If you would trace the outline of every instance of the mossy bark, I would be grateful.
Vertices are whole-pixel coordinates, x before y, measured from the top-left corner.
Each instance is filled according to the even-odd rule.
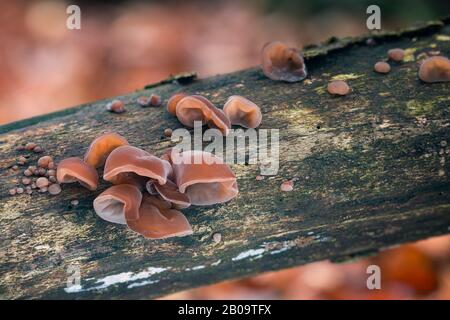
[[[322,45],[309,47],[305,53],[310,79],[293,84],[270,81],[256,68],[202,80],[193,79],[192,75],[182,75],[123,97],[128,111],[120,115],[107,113],[102,101],[0,127],[1,172],[0,181],[0,298],[18,298],[150,298],[189,288],[326,259],[341,261],[374,253],[383,248],[432,236],[449,233],[450,213],[449,148],[443,141],[450,142],[450,110],[449,83],[425,84],[417,79],[418,58],[422,52],[439,51],[446,56],[450,55],[450,28],[447,21],[438,21],[399,33],[372,35],[378,45],[368,46],[365,37],[354,39],[333,39]],[[105,131],[114,131],[123,135],[133,144],[159,155],[172,143],[162,135],[165,128],[182,127],[164,108],[141,108],[135,102],[135,97],[156,92],[166,100],[177,91],[202,94],[220,106],[232,94],[244,95],[262,107],[264,128],[280,128],[280,173],[256,182],[257,165],[234,165],[241,194],[231,202],[210,207],[193,207],[184,211],[195,231],[191,237],[154,241],[144,239],[121,226],[108,223],[97,217],[92,207],[92,201],[108,184],[102,183],[98,191],[91,192],[76,185],[64,185],[62,194],[55,196],[41,194],[9,196],[8,191],[18,177],[11,167],[22,152],[14,151],[17,145],[31,141],[37,143],[58,160],[83,154],[92,139]],[[387,50],[394,47],[406,48],[405,62],[393,65],[390,74],[382,75],[373,72],[373,63],[386,57]],[[333,78],[346,79],[354,91],[346,97],[332,97],[326,91],[327,82]],[[82,286],[66,290],[68,266],[79,266]],[[298,178],[293,192],[278,192],[281,181]],[[222,234],[222,242],[214,243],[211,237],[216,231]],[[29,162],[35,162],[40,155],[30,154]],[[71,205],[71,199],[79,199],[79,206]]]

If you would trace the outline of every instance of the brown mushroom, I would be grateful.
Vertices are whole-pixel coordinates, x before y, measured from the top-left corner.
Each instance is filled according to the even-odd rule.
[[[110,222],[121,224],[127,224],[127,221],[137,220],[139,217],[139,209],[142,199],[142,193],[136,186],[127,184],[123,184],[114,186],[107,189],[95,198],[93,205],[95,212],[103,219]]]
[[[180,237],[192,234],[192,229],[187,219],[180,211],[169,208],[155,197],[147,194],[144,194],[141,205],[139,209],[139,216],[138,220],[126,221],[130,229],[142,235],[146,238],[153,239],[161,239],[178,236]]]
[[[349,92],[350,94],[351,89],[345,81],[341,80],[334,80],[329,83],[327,87],[328,92],[333,95],[341,95],[339,96],[347,95]]]
[[[106,159],[113,150],[120,146],[127,145],[129,144],[127,140],[119,134],[113,133],[105,133],[93,140],[88,149],[84,157],[84,161],[88,164],[96,168],[101,166],[104,164]]]
[[[218,203],[222,203],[230,200],[238,194],[238,190],[236,177],[230,167],[219,158],[207,152],[195,150],[196,151],[185,151],[179,154],[173,151],[172,157],[175,180],[180,192],[186,194],[193,205],[210,205]]]
[[[165,200],[176,205],[178,209],[179,208],[186,208],[190,206],[190,201],[187,195],[179,191],[178,187],[175,183],[168,179],[165,185],[161,185],[157,182],[153,180],[149,180],[146,185],[147,192],[152,195],[158,194]]]
[[[73,157],[62,160],[58,165],[56,175],[57,173],[57,179],[59,183],[67,183],[78,182],[82,185],[90,190],[95,190],[97,187],[99,178],[97,172],[94,167],[86,163],[82,160],[76,157]]]
[[[391,68],[389,64],[388,63],[383,61],[379,61],[374,65],[374,69],[377,73],[381,73],[385,74],[390,72]]]
[[[179,101],[188,95],[184,94],[185,93],[177,93],[170,98],[167,103],[167,110],[170,114],[175,115],[176,115],[176,107]]]
[[[450,60],[443,56],[433,56],[423,61],[419,69],[418,75],[421,80],[428,83],[443,82],[450,82]]]
[[[223,110],[225,114],[230,120],[233,125],[239,125],[246,128],[257,128],[261,124],[262,118],[261,110],[256,104],[249,100],[241,96],[234,95],[234,96],[229,97],[227,101],[224,106]]]
[[[106,160],[105,165],[103,179],[111,182],[114,184],[120,184],[134,180],[139,179],[136,175],[157,180],[160,185],[165,184],[172,171],[170,163],[155,156],[141,149],[131,146],[120,146],[111,152],[111,153]]]
[[[298,49],[288,47],[286,44],[278,41],[274,41],[266,44],[263,48],[261,54],[261,66],[264,73],[267,77],[273,80],[277,80],[289,82],[297,82],[306,78],[307,74],[307,70],[302,56]]]
[[[207,124],[211,128],[216,128],[220,130],[222,134],[227,135],[231,126],[230,121],[223,111],[214,106],[209,100],[202,96],[198,95],[193,95],[191,96],[186,96],[177,103],[176,108],[176,115],[179,121],[184,125],[188,127],[194,127],[194,122],[199,121],[203,124]]]
[[[401,62],[404,58],[405,52],[403,49],[397,48],[392,49],[388,50],[388,58],[393,61]]]

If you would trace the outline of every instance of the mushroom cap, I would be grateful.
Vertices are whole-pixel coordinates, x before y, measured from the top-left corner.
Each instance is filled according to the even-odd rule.
[[[115,133],[105,133],[93,140],[88,149],[84,157],[84,161],[88,164],[96,168],[102,166],[110,153],[117,147],[125,145],[129,145],[128,141],[120,135]]]
[[[149,180],[146,185],[147,192],[152,195],[158,194],[165,200],[178,206],[178,208],[186,208],[190,206],[190,201],[187,195],[179,191],[178,187],[173,181],[167,180],[166,184],[162,185],[153,180]]]
[[[205,97],[198,95],[194,95],[190,96],[186,96],[177,103],[176,110],[176,115],[179,121],[184,125],[188,127],[194,127],[194,121],[200,121],[204,124],[208,124],[209,127],[218,129],[225,135],[227,135],[231,126],[230,121],[223,111],[219,109],[207,99]]]
[[[419,69],[418,75],[421,80],[425,82],[431,83],[438,82],[446,82],[450,81],[450,60],[443,56],[433,56],[423,61]]]
[[[345,81],[341,80],[335,80],[328,83],[327,89],[330,94],[337,95],[342,95],[340,96],[347,95],[351,90],[351,89]]]
[[[165,184],[168,176],[172,175],[172,169],[169,162],[152,155],[149,153],[139,148],[126,145],[128,146],[121,146],[112,151],[106,160],[105,165],[103,179],[111,182],[114,184],[118,184],[124,181],[129,181],[130,174],[134,176],[133,174],[146,177],[157,180],[161,184]]]
[[[142,199],[142,193],[135,185],[123,184],[110,187],[94,199],[93,205],[95,212],[103,219],[112,223],[127,224],[127,221],[137,220],[139,217],[139,209]]]
[[[187,219],[180,211],[165,207],[156,197],[146,194],[143,197],[141,205],[139,209],[139,219],[131,221],[126,221],[130,229],[142,235],[146,238],[155,239],[161,239],[178,236],[184,236],[192,234],[192,229]]]
[[[307,74],[307,70],[302,56],[298,49],[288,47],[286,44],[278,41],[274,41],[266,44],[262,49],[261,54],[261,66],[264,73],[267,77],[273,80],[277,80],[289,82],[297,82],[306,78]]]
[[[403,60],[404,58],[405,52],[403,49],[399,48],[396,48],[388,50],[388,58],[391,60],[399,62]]]
[[[223,110],[225,114],[230,120],[232,124],[236,125],[240,125],[246,128],[257,128],[261,124],[262,118],[261,110],[256,104],[249,100],[241,96],[236,95],[229,97],[227,101],[224,106]]]
[[[167,110],[170,114],[175,115],[176,115],[176,107],[179,101],[188,95],[184,93],[177,93],[170,98],[167,103]]]
[[[383,61],[380,61],[376,63],[375,62],[374,69],[376,72],[385,74],[390,72],[391,68],[389,64],[388,63]]]
[[[238,193],[236,177],[230,167],[219,158],[207,152],[195,150],[196,151],[185,151],[177,155],[172,154],[173,166],[176,183],[181,193],[185,193],[188,197],[192,205],[211,205],[228,201],[235,197]]]
[[[67,183],[78,182],[82,185],[90,190],[96,190],[98,183],[99,179],[98,174],[94,167],[86,163],[82,160],[76,157],[72,157],[63,160],[58,164],[57,171],[57,179],[59,183]]]

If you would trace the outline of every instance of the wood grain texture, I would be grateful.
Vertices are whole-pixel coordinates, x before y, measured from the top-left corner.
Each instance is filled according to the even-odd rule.
[[[265,78],[258,68],[201,80],[193,80],[183,76],[176,81],[166,81],[120,98],[125,101],[128,111],[119,115],[106,112],[102,101],[0,127],[0,299],[33,298],[81,299],[86,298],[152,298],[180,290],[326,259],[340,261],[375,253],[379,250],[397,244],[449,233],[450,215],[449,146],[441,147],[442,140],[450,143],[450,83],[424,84],[417,79],[417,56],[423,52],[440,50],[443,55],[450,56],[450,29],[446,20],[401,32],[374,36],[378,45],[367,46],[365,39],[333,39],[319,46],[310,46],[305,53],[309,74],[309,81],[292,84],[275,82]],[[37,143],[58,160],[83,154],[91,140],[105,131],[115,131],[126,137],[132,144],[159,155],[172,143],[162,135],[165,128],[180,128],[180,124],[162,108],[141,108],[134,102],[137,96],[156,92],[166,100],[174,93],[180,91],[205,95],[220,107],[233,94],[244,95],[262,107],[264,128],[280,128],[280,170],[278,175],[256,182],[257,165],[232,165],[238,177],[240,195],[229,203],[207,207],[192,207],[184,211],[193,227],[194,235],[185,238],[153,241],[144,239],[122,226],[112,224],[98,218],[92,208],[92,200],[108,186],[104,181],[95,193],[76,185],[64,185],[62,193],[56,196],[41,194],[9,196],[8,191],[20,175],[11,170],[21,152],[15,151],[16,145],[30,141]],[[373,63],[386,57],[387,50],[394,47],[405,48],[407,53],[405,63],[393,64],[391,74],[380,75],[373,72]],[[331,78],[345,78],[354,91],[350,95],[338,98],[327,95],[326,86]],[[81,287],[66,291],[67,268],[71,265],[80,266]],[[293,192],[278,192],[281,181],[298,178]],[[222,241],[216,244],[211,239],[214,232],[222,233]],[[29,162],[35,162],[39,156],[31,153]],[[78,206],[70,205],[72,198],[80,201]]]

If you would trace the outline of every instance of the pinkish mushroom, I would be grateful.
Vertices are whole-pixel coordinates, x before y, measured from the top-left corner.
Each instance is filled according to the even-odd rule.
[[[155,156],[141,149],[131,146],[120,146],[111,152],[107,159],[106,159],[103,176],[104,180],[112,182],[114,184],[120,184],[133,180],[133,177],[140,176],[150,178],[158,181],[158,183],[162,185],[166,183],[167,179],[172,173],[172,169],[170,163]]]
[[[184,93],[177,93],[170,98],[167,103],[167,110],[170,114],[175,115],[176,115],[176,107],[179,101],[185,97],[188,96]]]
[[[139,210],[142,200],[142,193],[136,186],[127,184],[122,184],[120,185],[112,186],[103,192],[94,200],[93,205],[95,212],[103,219],[112,223],[127,224],[127,221],[131,221],[139,219]]]
[[[176,115],[179,121],[184,125],[188,127],[194,127],[194,122],[198,121],[203,124],[207,124],[211,128],[216,128],[220,130],[222,134],[227,135],[231,126],[230,121],[223,111],[214,106],[209,100],[202,96],[198,95],[193,95],[191,96],[186,96],[177,103],[176,108]]]
[[[97,188],[99,177],[98,179],[98,174],[94,167],[86,163],[82,160],[76,157],[73,157],[62,160],[57,167],[57,179],[59,183],[69,183],[78,182],[82,185],[90,190],[94,190]]]
[[[178,236],[179,237],[192,234],[192,229],[187,219],[180,211],[166,207],[166,205],[160,204],[156,197],[149,195],[144,195],[139,210],[139,218],[136,220],[127,220],[127,223],[130,229],[142,235],[146,238],[153,239],[161,239]]]
[[[379,61],[381,62],[377,62],[374,66],[374,70],[379,73],[385,74],[390,72],[391,68],[389,64],[387,62]]]
[[[230,167],[219,158],[207,152],[199,151],[185,151],[179,154],[172,152],[173,169],[176,182],[181,193],[185,193],[188,197],[192,205],[209,205],[226,202],[237,196],[238,192],[236,177]]]
[[[328,92],[333,95],[341,95],[339,96],[347,95],[351,90],[347,83],[345,81],[341,80],[334,80],[329,83],[327,87]]]
[[[105,163],[106,159],[113,150],[120,146],[129,145],[128,141],[120,135],[115,133],[105,133],[93,140],[88,149],[84,157],[84,161],[88,164],[96,168],[101,166]]]
[[[418,75],[421,80],[428,83],[443,82],[450,82],[450,60],[443,56],[433,56],[423,61],[419,69]]]
[[[262,118],[261,110],[256,104],[249,100],[241,96],[234,95],[234,96],[229,97],[227,101],[224,106],[223,110],[225,114],[230,120],[233,125],[239,125],[246,128],[257,128],[261,124]]]
[[[273,80],[277,80],[289,82],[295,82],[300,81],[306,78],[307,74],[306,66],[303,58],[301,54],[297,49],[288,47],[286,44],[278,41],[274,41],[266,44],[263,48],[261,54],[261,66],[264,73],[267,77]]]
[[[173,182],[168,179],[165,185],[161,185],[157,182],[153,180],[147,181],[146,187],[147,191],[152,195],[158,194],[165,200],[177,206],[177,208],[186,208],[190,206],[190,201],[187,195],[179,191],[178,186]]]
[[[400,62],[404,59],[405,53],[406,52],[402,49],[398,48],[396,48],[388,50],[388,58],[393,61]]]

